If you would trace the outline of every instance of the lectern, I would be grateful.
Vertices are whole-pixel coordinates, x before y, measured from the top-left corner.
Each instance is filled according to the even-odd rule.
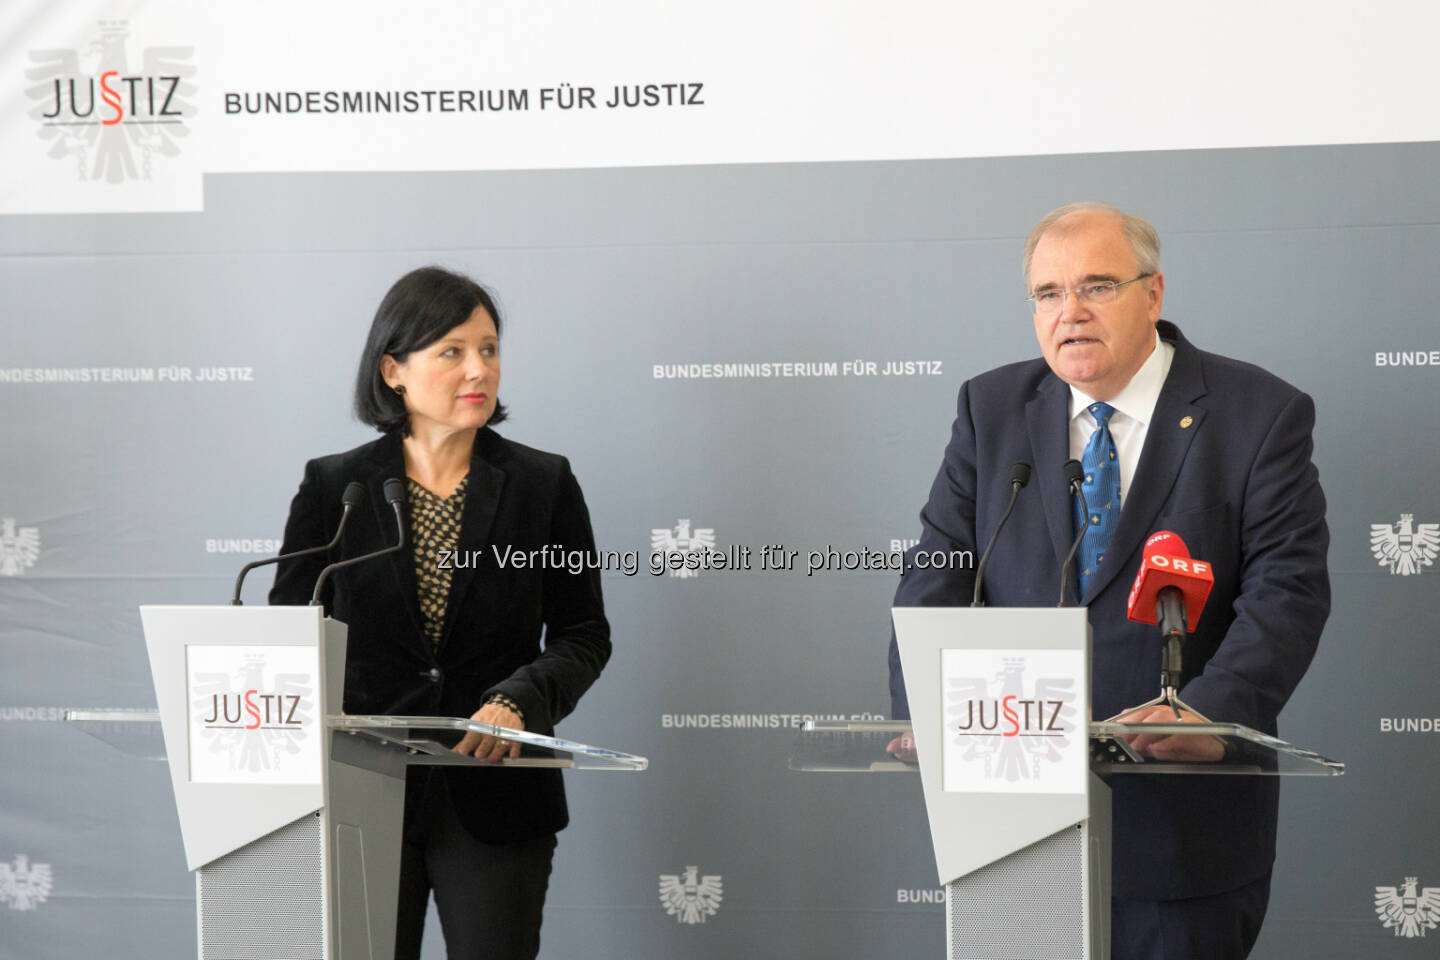
[[[108,740],[117,728],[160,723],[189,867],[196,873],[200,960],[383,960],[393,956],[406,766],[413,764],[498,766],[454,753],[446,745],[468,729],[522,743],[521,757],[498,763],[501,768],[548,766],[580,769],[645,770],[649,762],[643,757],[458,718],[341,715],[347,627],[322,615],[320,607],[145,606],[141,612],[157,698],[157,713],[71,711],[66,719],[99,727]]]
[[[1110,777],[1136,775],[1340,775],[1344,765],[1240,725],[1225,723],[1133,724],[1089,721],[1089,625],[1083,608],[895,608],[893,616],[912,716],[910,722],[810,722],[802,731],[791,760],[792,768],[809,771],[886,773],[919,770],[939,878],[946,891],[946,956],[952,960],[1045,957],[1055,960],[1109,960]],[[1216,763],[1158,762],[1133,750],[1129,741],[1140,732],[1213,738],[1224,746],[1224,759]],[[919,764],[901,763],[884,751],[893,737],[912,730]]]

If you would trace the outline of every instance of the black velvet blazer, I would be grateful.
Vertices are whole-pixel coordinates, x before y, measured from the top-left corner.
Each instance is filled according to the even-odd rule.
[[[521,554],[556,546],[593,552],[594,542],[584,498],[565,458],[525,447],[484,428],[475,440],[442,642],[434,652],[424,636],[406,510],[407,548],[340,571],[329,578],[323,598],[328,614],[349,626],[344,706],[346,713],[470,717],[493,692],[507,696],[521,706],[527,730],[548,735],[595,680],[612,651],[598,570],[571,571],[496,561],[509,549]],[[285,527],[283,553],[329,542],[339,524],[342,491],[353,480],[366,486],[366,501],[356,508],[332,557],[309,557],[279,565],[270,604],[307,604],[321,568],[332,560],[378,550],[395,542],[393,511],[382,496],[385,479],[406,477],[400,435],[394,433],[347,452],[309,461]],[[517,841],[557,831],[569,821],[559,770],[446,769],[449,792],[461,822],[480,840],[493,843]],[[411,795],[424,777],[411,770]]]

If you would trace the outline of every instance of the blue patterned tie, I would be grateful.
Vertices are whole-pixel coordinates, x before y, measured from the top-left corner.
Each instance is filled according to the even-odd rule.
[[[1079,497],[1075,498],[1073,508],[1077,534],[1081,524],[1090,524],[1079,548],[1077,558],[1079,594],[1084,596],[1111,540],[1120,515],[1120,477],[1116,446],[1108,424],[1115,409],[1106,403],[1093,403],[1087,409],[1099,424],[1091,436],[1083,453],[1082,464],[1084,471],[1083,493],[1090,515],[1083,515]]]

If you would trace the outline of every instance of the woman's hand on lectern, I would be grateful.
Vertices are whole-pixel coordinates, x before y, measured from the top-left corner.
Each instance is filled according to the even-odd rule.
[[[513,760],[520,756],[521,744],[472,731],[467,733],[453,749],[458,753],[471,755],[490,762],[498,762],[507,756]],[[490,703],[481,707],[470,719],[477,722],[486,723],[518,730],[524,730],[523,719],[513,711],[498,703]]]

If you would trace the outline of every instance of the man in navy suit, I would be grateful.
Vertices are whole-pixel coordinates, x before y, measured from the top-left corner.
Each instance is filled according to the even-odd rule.
[[[1085,203],[1062,207],[1043,218],[1027,240],[1024,272],[1043,358],[997,368],[961,385],[950,443],[925,505],[918,551],[981,550],[989,541],[1009,500],[1011,464],[1024,460],[1035,469],[986,568],[985,599],[990,606],[1048,606],[1059,600],[1060,569],[1079,523],[1090,523],[1090,549],[1069,585],[1067,602],[1087,605],[1093,632],[1093,713],[1104,718],[1151,699],[1158,691],[1161,645],[1156,627],[1127,621],[1126,604],[1148,534],[1170,529],[1214,569],[1215,586],[1186,646],[1180,698],[1206,717],[1275,734],[1277,717],[1311,660],[1329,610],[1325,502],[1311,458],[1314,405],[1308,396],[1256,366],[1197,350],[1161,313],[1165,285],[1154,227],[1111,206]],[[1205,776],[1121,776],[1112,779],[1114,829],[1112,940],[1115,958],[1242,958],[1250,952],[1264,917],[1275,850],[1278,778]],[[974,570],[911,569],[903,574],[894,605],[966,606],[972,598]],[[1223,752],[1218,743],[1200,738],[1140,738],[1143,748],[1162,758],[1214,760]],[[1067,492],[1061,465],[1071,458],[1084,461],[1091,512],[1081,517]],[[893,637],[889,661],[894,717],[910,715]],[[1174,721],[1169,708],[1156,707],[1125,719]]]

